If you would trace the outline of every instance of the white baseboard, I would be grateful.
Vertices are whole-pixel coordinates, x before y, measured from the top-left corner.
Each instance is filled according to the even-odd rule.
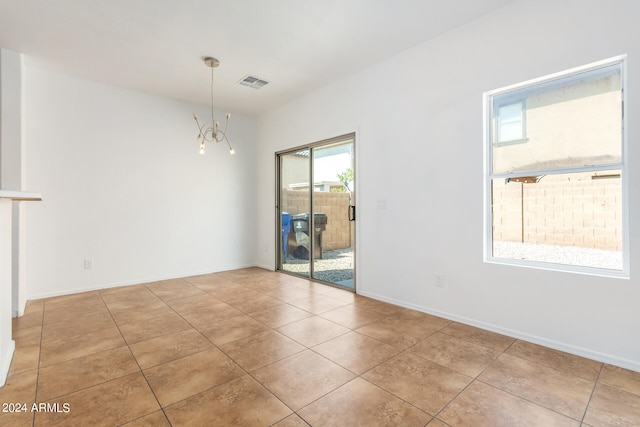
[[[6,382],[8,375],[11,363],[15,350],[15,341],[10,340],[7,349],[0,356],[2,358],[0,361],[0,387],[4,386]]]
[[[240,265],[216,270],[198,271],[182,273],[178,276],[157,276],[141,278],[131,280],[116,282],[105,283],[87,287],[67,289],[59,291],[41,293],[28,295],[27,300],[33,300],[67,295],[117,287],[135,285],[160,281],[201,275],[218,273],[228,271],[245,268],[255,267],[258,265],[252,264],[248,264],[246,265]]]
[[[275,271],[275,269],[273,265],[260,264],[256,264],[255,267],[262,268],[271,271]]]
[[[27,300],[25,300],[23,304],[19,307],[17,311],[12,311],[12,317],[20,317],[24,315],[26,307]]]
[[[429,314],[504,335],[550,348],[604,363],[631,370],[636,372],[640,372],[640,362],[626,359],[584,348],[544,338],[519,331],[508,329],[495,325],[421,306],[400,301],[365,291],[366,292],[358,292],[360,295]]]

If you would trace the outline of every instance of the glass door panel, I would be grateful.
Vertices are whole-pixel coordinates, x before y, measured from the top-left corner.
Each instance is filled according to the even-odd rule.
[[[309,233],[313,244],[312,257],[313,261],[312,278],[324,281],[343,287],[354,289],[355,201],[354,139],[350,137],[340,141],[312,147],[312,167],[313,183],[312,202],[313,218],[309,218],[310,226],[314,233]]]
[[[310,277],[310,254],[312,250],[309,236],[305,231],[305,218],[308,218],[311,207],[311,193],[309,185],[310,179],[310,149],[302,149],[295,152],[279,155],[279,209],[281,234],[278,236],[280,253],[279,262],[279,268],[284,271],[290,272]]]

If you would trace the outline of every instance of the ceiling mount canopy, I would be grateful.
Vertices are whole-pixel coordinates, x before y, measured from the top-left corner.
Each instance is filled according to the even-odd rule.
[[[211,83],[210,87],[211,103],[211,124],[206,123],[202,125],[199,124],[197,113],[192,114],[199,130],[197,138],[199,145],[199,150],[200,154],[205,154],[205,142],[220,142],[225,141],[228,145],[230,154],[235,154],[235,151],[231,145],[227,137],[227,132],[229,120],[231,115],[228,112],[225,117],[224,131],[220,129],[220,123],[215,120],[214,107],[214,68],[218,67],[220,63],[218,59],[211,57],[204,57],[203,60],[205,65],[211,68]]]
[[[211,68],[215,68],[219,66],[220,63],[218,59],[211,57],[205,57],[204,60],[205,65],[206,65]]]

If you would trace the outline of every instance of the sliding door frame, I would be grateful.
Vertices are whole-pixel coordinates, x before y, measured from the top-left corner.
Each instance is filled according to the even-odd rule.
[[[357,187],[356,168],[356,133],[353,132],[335,137],[279,151],[275,153],[275,238],[276,245],[275,260],[276,271],[298,277],[305,277],[302,275],[287,271],[281,268],[283,264],[282,231],[282,210],[280,205],[281,199],[281,191],[282,165],[281,160],[283,156],[295,153],[300,151],[309,150],[309,174],[308,178],[309,186],[309,207],[310,211],[309,220],[309,230],[315,230],[314,197],[314,150],[321,147],[344,141],[353,140],[353,159],[352,166],[354,173],[355,188]],[[309,274],[308,279],[342,289],[352,290],[356,294],[356,251],[357,233],[356,226],[357,222],[353,223],[353,233],[354,237],[352,245],[354,253],[353,260],[353,289],[349,289],[331,282],[328,282],[314,277],[314,265],[315,233],[309,232]],[[355,198],[355,194],[357,194],[357,189],[353,188],[353,205],[357,205]]]

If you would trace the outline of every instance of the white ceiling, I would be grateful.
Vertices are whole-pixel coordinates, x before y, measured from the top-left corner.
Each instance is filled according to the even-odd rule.
[[[20,0],[0,0],[0,47],[23,53],[27,64],[78,77],[204,105],[208,105],[210,70],[201,62],[203,56],[214,56],[221,61],[220,67],[215,70],[215,106],[237,113],[258,114],[332,81],[353,73],[502,6],[513,0]],[[258,90],[236,84],[248,73],[271,82]]]

